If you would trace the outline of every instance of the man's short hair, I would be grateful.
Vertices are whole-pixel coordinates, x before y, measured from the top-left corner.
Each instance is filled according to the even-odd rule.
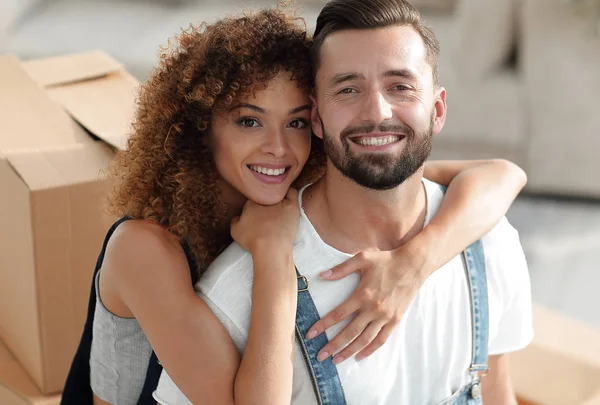
[[[431,29],[423,24],[420,13],[409,1],[403,0],[332,0],[327,3],[319,14],[313,39],[312,58],[314,75],[320,66],[321,57],[320,53],[323,42],[328,35],[338,31],[352,29],[370,29],[394,26],[411,26],[421,36],[426,48],[426,58],[432,69],[434,84],[439,84],[439,58],[440,48],[438,39]]]

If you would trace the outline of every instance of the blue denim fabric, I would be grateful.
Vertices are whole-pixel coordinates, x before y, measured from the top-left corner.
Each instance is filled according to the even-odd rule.
[[[446,400],[442,401],[439,405],[481,405],[482,403],[479,373],[488,371],[488,348],[489,322],[488,299],[487,282],[483,246],[481,241],[477,241],[466,249],[462,254],[466,270],[466,276],[470,292],[472,331],[472,356],[469,371],[471,375],[471,382]]]
[[[298,297],[296,319],[296,337],[302,350],[304,359],[310,374],[318,405],[345,405],[346,402],[342,386],[338,375],[336,366],[333,363],[331,357],[320,363],[317,359],[317,354],[328,342],[327,336],[324,332],[314,339],[308,340],[305,339],[306,334],[311,326],[320,319],[318,312],[308,290],[308,280],[299,274],[297,270],[298,278]]]

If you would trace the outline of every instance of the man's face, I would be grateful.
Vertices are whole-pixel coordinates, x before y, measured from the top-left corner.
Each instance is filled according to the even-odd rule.
[[[379,190],[391,189],[401,184],[421,167],[430,154],[433,135],[442,129],[446,115],[445,90],[436,86],[433,82],[432,69],[426,58],[426,48],[419,34],[410,26],[395,26],[368,30],[346,30],[333,33],[326,38],[321,49],[321,63],[316,75],[316,98],[312,113],[312,126],[316,135],[323,138],[327,155],[335,167],[344,175],[364,187]]]

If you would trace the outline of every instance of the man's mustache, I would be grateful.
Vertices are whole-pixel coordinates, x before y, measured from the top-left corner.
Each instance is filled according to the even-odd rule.
[[[341,131],[340,135],[341,139],[344,139],[352,136],[361,135],[366,135],[370,133],[377,132],[382,132],[402,134],[407,136],[411,136],[413,132],[411,128],[405,124],[399,123],[391,123],[389,124],[383,123],[381,124],[363,124],[361,125],[348,127]]]

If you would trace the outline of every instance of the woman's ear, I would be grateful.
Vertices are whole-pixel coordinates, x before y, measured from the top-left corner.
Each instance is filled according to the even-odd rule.
[[[214,141],[210,129],[206,129],[203,133],[202,138],[202,142],[203,146],[207,147],[211,152],[213,151]]]

